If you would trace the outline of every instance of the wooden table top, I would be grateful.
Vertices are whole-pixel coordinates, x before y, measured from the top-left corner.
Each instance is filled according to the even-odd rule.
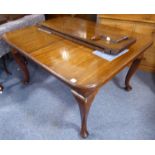
[[[124,32],[113,31],[109,30],[109,28],[104,26],[104,25],[78,18],[66,17],[58,17],[60,18],[56,18],[43,22],[41,25],[43,28],[56,33],[62,37],[69,39],[73,42],[73,38],[79,41],[81,41],[81,44],[91,48],[93,47],[94,49],[106,52],[106,53],[117,54],[123,50],[127,48],[136,41],[135,38],[132,37],[123,33]],[[126,37],[129,39],[124,39],[122,42],[121,40]],[[107,41],[107,39],[108,38],[111,40]],[[92,45],[90,46],[87,45]]]
[[[81,45],[65,39],[56,35],[47,33],[39,30],[37,26],[32,26],[23,29],[14,31],[12,32],[6,33],[3,37],[9,44],[20,51],[20,52],[39,64],[50,72],[57,77],[72,87],[84,88],[88,89],[89,88],[94,88],[99,87],[109,80],[138,56],[150,46],[151,46],[152,40],[150,36],[146,36],[138,34],[130,34],[129,32],[114,28],[105,26],[105,30],[113,32],[117,31],[121,33],[131,35],[137,39],[136,43],[132,45],[127,53],[110,62],[91,53],[95,50]],[[87,29],[77,29],[78,32],[84,35],[87,35]],[[73,17],[68,17],[67,21],[68,20]]]

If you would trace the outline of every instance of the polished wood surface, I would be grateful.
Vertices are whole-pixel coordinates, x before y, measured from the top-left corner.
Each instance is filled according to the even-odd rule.
[[[117,72],[123,68],[128,64],[136,57],[140,54],[151,45],[151,39],[149,36],[135,35],[134,36],[137,40],[136,44],[135,44],[130,48],[129,52],[125,54],[111,62],[96,56],[92,54],[93,50],[89,48],[82,46],[61,38],[57,36],[40,31],[37,27],[29,27],[24,29],[8,33],[3,37],[7,42],[13,46],[18,48],[23,53],[41,64],[45,67],[51,72],[69,84],[75,86],[87,88],[98,87],[103,85],[107,81],[113,77]],[[72,78],[77,81],[73,82]]]
[[[70,18],[66,16],[66,17],[55,18],[47,21],[43,22],[40,27],[45,30],[49,31],[58,35],[66,39],[66,37],[72,41],[74,40],[79,42],[79,40],[82,45],[98,50],[103,51],[107,53],[113,54],[117,54],[127,48],[131,45],[135,43],[136,39],[126,34],[122,33],[119,31],[112,31],[112,33],[109,29],[105,29],[105,26],[89,21],[78,18]]]
[[[136,67],[135,62],[134,60],[138,59],[144,53],[146,49],[150,47],[152,43],[152,37],[145,35],[141,35],[134,33],[132,36],[136,38],[136,43],[132,45],[127,53],[110,62],[93,54],[94,50],[68,40],[50,33],[42,31],[36,26],[32,26],[23,29],[7,33],[3,37],[4,40],[13,47],[13,53],[18,64],[19,64],[25,75],[26,80],[29,80],[29,77],[27,77],[26,64],[22,62],[20,57],[16,53],[21,54],[26,56],[47,70],[69,86],[71,87],[71,91],[78,103],[80,109],[81,115],[81,136],[85,138],[88,136],[87,123],[87,118],[89,110],[91,106],[92,102],[100,88],[104,84],[112,78],[126,66],[133,61],[132,68]],[[123,31],[119,29],[106,26],[104,26],[105,30],[113,32],[118,31],[124,34],[131,35],[129,31]],[[126,86],[129,84],[131,77],[136,70],[131,69],[128,74],[126,80],[127,81]],[[87,34],[87,30],[83,30],[77,28],[77,32]],[[69,16],[66,20],[70,20]]]
[[[71,90],[73,91],[71,91],[73,95],[77,101],[77,102],[79,106],[81,117],[81,130],[80,135],[84,138],[86,138],[89,134],[87,128],[87,119],[88,115],[92,102],[94,99],[98,91],[98,90],[95,91],[89,95],[84,98],[79,95],[80,94],[82,93],[77,91]],[[81,95],[84,96],[84,94]]]
[[[119,28],[130,31],[132,33],[137,33],[149,35],[153,37],[153,41],[155,40],[155,35],[153,35],[153,32],[155,32],[155,15],[153,14],[120,14],[110,14],[112,15],[100,14],[102,15],[98,15],[98,22],[103,24],[118,28]],[[148,71],[155,72],[155,44],[153,43],[153,44],[145,53],[140,65],[139,68],[143,70]]]

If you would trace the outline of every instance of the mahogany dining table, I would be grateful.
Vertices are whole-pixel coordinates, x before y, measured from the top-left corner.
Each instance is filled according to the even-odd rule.
[[[75,41],[56,34],[49,31],[43,30],[39,25],[27,27],[23,29],[18,30],[6,33],[3,38],[12,48],[12,53],[15,60],[20,67],[23,73],[24,77],[24,83],[28,83],[30,79],[30,76],[28,68],[23,58],[23,56],[31,60],[42,67],[53,75],[60,80],[70,88],[71,92],[77,101],[80,110],[81,116],[81,128],[80,135],[84,138],[88,137],[87,121],[88,113],[95,97],[98,92],[103,85],[110,80],[117,74],[121,71],[126,67],[129,67],[129,70],[126,76],[124,89],[128,91],[132,89],[130,84],[130,80],[136,71],[143,57],[144,52],[152,45],[152,38],[148,35],[144,35],[133,32],[126,31],[121,29],[95,23],[85,20],[73,17],[58,17],[58,18],[48,20],[40,24],[48,27],[53,26],[61,28],[61,30],[66,29],[66,31],[84,39],[90,39],[95,32],[98,26],[105,32],[122,34],[130,36],[135,38],[136,42],[128,48],[128,52],[118,57],[112,61],[109,61],[93,54],[94,50],[93,48]],[[67,22],[65,24],[62,20]]]

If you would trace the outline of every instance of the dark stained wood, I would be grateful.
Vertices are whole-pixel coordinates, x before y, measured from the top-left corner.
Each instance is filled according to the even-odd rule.
[[[3,64],[5,72],[8,74],[11,74],[7,68],[6,63],[6,56],[3,56],[2,59]]]
[[[23,29],[7,33],[3,37],[4,40],[17,51],[14,50],[13,55],[17,62],[20,66],[23,71],[25,79],[24,81],[29,81],[29,76],[28,71],[25,64],[21,58],[19,53],[34,61],[70,87],[73,94],[78,103],[80,109],[81,115],[81,137],[88,137],[87,122],[87,116],[93,100],[97,92],[105,83],[111,79],[125,67],[130,63],[134,60],[134,62],[127,76],[126,81],[126,85],[129,89],[129,81],[133,75],[137,68],[135,64],[135,60],[138,59],[140,54],[144,53],[146,49],[150,47],[152,43],[152,39],[150,36],[137,34],[136,33],[132,34],[130,32],[121,30],[121,29],[104,26],[104,30],[110,31],[112,33],[117,31],[130,35],[137,39],[136,43],[132,45],[127,53],[123,55],[112,61],[107,61],[107,60],[94,55],[92,49],[73,42],[65,39],[61,37],[55,35],[48,32],[45,32],[39,29],[35,26],[31,26]],[[77,27],[77,32],[84,34],[88,34],[86,29],[81,29]],[[71,28],[74,25],[70,25]]]
[[[19,51],[23,54],[30,58],[34,61],[38,63],[52,73],[64,81],[71,86],[82,87],[87,88],[98,87],[102,86],[105,82],[109,80],[121,70],[125,67],[150,46],[152,42],[151,37],[144,35],[139,35],[133,34],[137,38],[137,42],[129,48],[129,52],[110,62],[104,59],[98,57],[92,54],[93,50],[89,48],[79,45],[67,40],[61,38],[57,36],[40,31],[37,27],[29,27],[24,29],[8,33],[2,37],[8,42],[8,43]],[[72,78],[76,79],[76,83],[71,81]],[[109,28],[114,31],[117,31],[117,29],[113,29]]]
[[[86,91],[85,92],[85,93],[77,90],[71,90],[72,93],[75,98],[76,99],[79,106],[81,117],[81,131],[80,133],[81,137],[86,138],[87,138],[87,137],[89,134],[87,128],[87,119],[90,108],[93,101],[98,91],[98,90],[93,91],[95,92],[90,92],[90,90]],[[86,94],[84,94],[87,93],[87,97]],[[89,96],[88,94],[89,91]]]
[[[89,21],[78,18],[70,17],[63,17],[59,18],[55,18],[44,22],[39,26],[43,29],[45,29],[45,30],[69,40],[74,41],[81,44],[82,45],[89,47],[95,50],[95,49],[98,50],[103,51],[106,53],[113,54],[117,54],[124,50],[124,49],[128,48],[133,44],[134,44],[136,40],[134,37],[131,37],[127,34],[121,34],[120,31],[117,31],[112,33],[109,31],[104,29],[104,26],[101,24],[99,24]],[[99,39],[91,39],[94,38],[96,37]],[[125,38],[127,39],[122,39]]]
[[[12,50],[12,54],[16,62],[19,66],[22,72],[23,72],[24,78],[23,83],[25,84],[29,82],[29,72],[27,67],[22,57],[18,51],[13,48]]]
[[[142,60],[142,56],[137,58],[132,62],[132,63],[127,74],[125,81],[125,90],[130,91],[132,88],[130,84],[130,81],[133,75],[134,75],[138,68]]]
[[[110,50],[105,47],[96,46],[94,47],[95,46],[86,41],[78,39],[72,36],[69,36],[63,33],[56,31],[54,31],[46,27],[40,25],[38,26],[42,31],[46,31],[52,34],[58,35],[59,37],[63,37],[63,38],[71,41],[75,43],[77,43],[84,46],[88,47],[95,50],[100,50],[100,51],[104,49],[104,51],[108,51],[107,52]]]

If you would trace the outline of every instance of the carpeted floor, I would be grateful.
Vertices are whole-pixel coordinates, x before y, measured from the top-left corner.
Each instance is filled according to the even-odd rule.
[[[0,71],[0,82],[2,82],[5,88],[4,92],[0,97],[0,139],[16,139],[20,140],[25,139],[81,139],[79,135],[80,125],[80,116],[78,107],[75,100],[71,94],[69,88],[34,63],[30,62],[29,67],[31,75],[31,82],[25,86],[20,83],[21,76],[20,71],[15,63],[11,62],[9,65],[9,69],[12,73],[11,77]],[[90,134],[87,139],[117,139],[115,140],[124,139],[155,139],[155,75],[138,71],[136,75],[133,77],[132,82],[133,89],[131,92],[127,92],[122,89],[124,80],[127,70],[126,68],[112,80],[102,87],[102,88],[96,97],[90,111],[88,121],[88,126]]]

